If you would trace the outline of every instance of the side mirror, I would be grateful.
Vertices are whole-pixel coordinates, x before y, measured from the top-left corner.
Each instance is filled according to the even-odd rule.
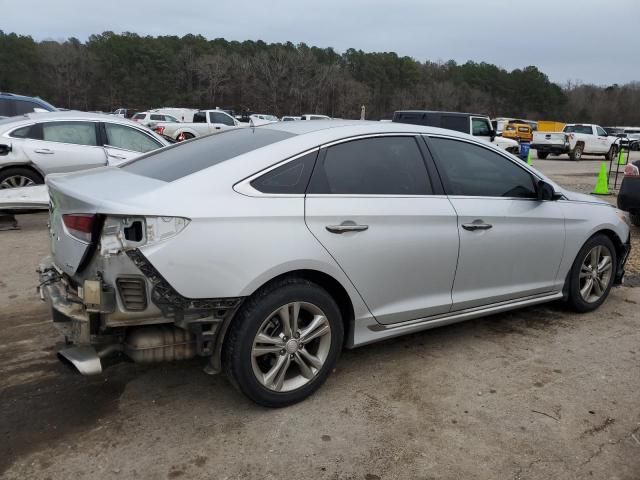
[[[556,196],[554,188],[548,183],[542,180],[540,180],[537,185],[536,191],[537,195],[537,199],[540,201],[548,201],[555,200]]]
[[[0,156],[5,156],[9,154],[12,150],[12,145],[0,144]]]

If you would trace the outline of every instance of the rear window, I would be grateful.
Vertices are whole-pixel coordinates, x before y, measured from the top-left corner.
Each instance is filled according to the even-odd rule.
[[[238,128],[183,143],[179,143],[165,149],[138,158],[119,167],[129,172],[167,182],[173,181],[256,149],[290,138],[293,134],[276,130],[257,128]]]
[[[569,125],[565,127],[564,132],[570,133],[587,134],[592,134],[593,132],[592,128],[591,126],[581,125]]]

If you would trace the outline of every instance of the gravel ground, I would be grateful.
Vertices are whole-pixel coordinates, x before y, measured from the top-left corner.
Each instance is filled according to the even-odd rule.
[[[329,479],[572,479],[597,478],[637,480],[640,476],[640,316],[637,309],[640,302],[640,246],[635,238],[627,285],[614,289],[608,301],[597,312],[579,316],[554,303],[433,330],[345,352],[325,386],[309,400],[284,410],[268,410],[256,406],[237,393],[223,377],[203,374],[200,361],[145,367],[123,362],[107,370],[103,376],[89,378],[73,375],[55,359],[55,347],[61,339],[49,322],[48,310],[35,294],[37,261],[46,253],[46,215],[22,216],[20,231],[0,232],[0,328],[0,477],[8,479],[162,479],[308,478]],[[584,160],[578,164],[550,159],[534,165],[565,186],[587,192],[593,187],[600,162]]]

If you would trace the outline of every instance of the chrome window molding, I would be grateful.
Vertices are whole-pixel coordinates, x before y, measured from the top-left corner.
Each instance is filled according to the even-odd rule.
[[[260,191],[254,188],[251,184],[252,181],[267,173],[288,163],[304,156],[310,153],[319,151],[321,147],[315,147],[295,155],[279,162],[256,173],[240,181],[233,185],[233,190],[243,195],[251,197],[264,197],[287,198],[304,198],[306,194],[288,194],[266,193]]]

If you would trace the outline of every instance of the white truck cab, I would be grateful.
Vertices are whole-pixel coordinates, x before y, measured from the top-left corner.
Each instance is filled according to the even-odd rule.
[[[194,113],[193,118],[193,122],[185,123],[177,123],[159,122],[152,127],[156,132],[174,139],[180,141],[202,136],[228,129],[245,127],[249,125],[241,122],[222,110],[215,109],[213,110],[204,110]]]
[[[567,124],[561,132],[534,132],[531,148],[537,150],[537,158],[544,159],[550,154],[556,155],[567,154],[571,160],[579,161],[583,154],[594,155],[604,155],[608,160],[617,154],[619,142],[617,137],[609,134],[601,126],[593,124]]]

